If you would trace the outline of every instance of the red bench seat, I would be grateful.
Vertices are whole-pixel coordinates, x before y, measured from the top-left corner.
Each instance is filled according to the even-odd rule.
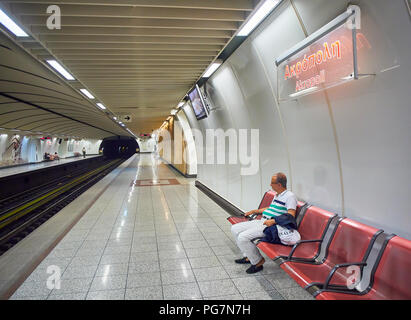
[[[409,270],[411,270],[411,241],[397,236],[389,240],[380,258],[376,263],[375,270],[371,277],[371,282],[368,288],[362,292],[354,293],[322,292],[315,297],[319,300],[411,300],[411,275]]]
[[[325,233],[332,218],[337,215],[311,205],[306,211],[298,227],[298,230],[301,236],[301,240],[306,240],[323,239]],[[270,259],[274,259],[281,257],[286,259],[294,248],[295,247],[292,258],[314,259],[319,251],[320,242],[299,243],[293,246],[287,246],[280,244],[273,244],[265,242],[261,242],[257,245]]]
[[[286,261],[281,264],[281,268],[287,272],[301,287],[306,288],[313,285],[322,284],[326,282],[327,278],[334,267],[339,264],[351,263],[349,264],[363,263],[366,258],[366,254],[369,250],[376,236],[382,232],[382,231],[347,218],[341,221],[337,227],[336,231],[328,246],[326,255],[323,261],[317,261],[313,263],[290,261]],[[331,285],[334,285],[346,287],[347,279],[351,274],[346,274],[346,267],[337,269],[332,278]]]

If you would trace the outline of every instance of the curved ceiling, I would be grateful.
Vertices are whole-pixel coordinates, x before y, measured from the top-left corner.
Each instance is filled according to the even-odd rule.
[[[163,121],[227,44],[258,2],[251,0],[60,0],[2,0],[3,7],[15,17],[38,41],[28,41],[23,45],[42,61],[51,57],[50,52],[61,61],[79,81],[83,84],[113,112],[118,115],[130,114],[134,121],[126,125],[135,133],[150,132],[160,126]],[[48,5],[58,5],[62,15],[62,30],[50,30],[45,26],[48,16],[47,9]]]
[[[68,85],[47,68],[0,32],[0,128],[27,131],[34,133],[54,134],[60,136],[71,136],[83,138],[102,138],[117,135],[129,135],[125,130],[75,90]]]

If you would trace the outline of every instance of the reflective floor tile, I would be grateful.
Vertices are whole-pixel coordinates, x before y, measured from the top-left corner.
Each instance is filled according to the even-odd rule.
[[[207,247],[209,246],[207,242],[204,240],[183,240],[183,245],[185,249],[196,248],[202,248]]]
[[[91,285],[93,278],[82,278],[80,279],[61,279],[60,289],[54,289],[51,294],[58,294],[75,293],[84,292],[88,291]]]
[[[218,228],[217,228],[213,231],[215,232],[212,232],[204,234],[204,237],[208,240],[214,239],[229,240],[229,239],[223,231]]]
[[[163,300],[163,293],[162,286],[150,286],[150,287],[128,288],[126,289],[125,298],[127,300]]]
[[[156,232],[153,230],[147,230],[143,231],[137,230],[139,231],[135,231],[133,235],[134,239],[138,238],[147,237],[152,237],[156,236]]]
[[[213,246],[211,247],[215,254],[218,255],[224,255],[237,254],[241,255],[241,251],[237,248],[234,248],[234,245],[231,245],[231,248],[228,244],[221,246]]]
[[[221,279],[227,279],[230,277],[229,276],[222,266],[218,267],[204,268],[197,269],[193,269],[193,271],[198,282],[199,281],[209,281]]]
[[[218,259],[217,256],[209,256],[205,257],[201,257],[193,258],[189,258],[190,263],[193,269],[210,267],[214,267],[221,266],[221,264]]]
[[[127,278],[127,288],[145,287],[152,286],[161,285],[161,281],[160,272],[152,272],[148,273],[141,273],[129,274]]]
[[[56,248],[61,249],[76,249],[80,248],[83,244],[83,241],[66,241],[62,240],[56,247]]]
[[[184,249],[183,245],[181,241],[169,241],[171,242],[166,242],[158,243],[158,245],[157,246],[159,251],[183,251]]]
[[[185,258],[187,257],[185,252],[184,250],[178,251],[173,251],[163,250],[158,251],[160,260],[175,259],[180,259]]]
[[[179,235],[157,235],[157,241],[158,243],[162,243],[167,242],[165,243],[172,241],[180,241],[180,239]]]
[[[73,258],[62,257],[64,258],[58,258],[48,257],[42,261],[38,266],[38,268],[47,268],[50,266],[56,266],[63,270],[71,263],[72,259]]]
[[[78,257],[74,257],[71,262],[69,266],[71,267],[78,266],[91,266],[95,265],[96,267],[99,263],[101,258],[101,256],[82,256]]]
[[[264,265],[264,267],[262,271],[258,273],[265,275],[272,274],[283,274],[284,272],[279,265],[272,261],[268,261],[265,259],[267,261]]]
[[[202,248],[195,248],[185,249],[187,257],[189,258],[202,257],[213,256],[215,255],[211,248],[209,247],[206,247]]]
[[[152,262],[130,262],[129,265],[128,273],[131,274],[135,273],[139,273],[156,272],[160,271],[159,261],[154,261]]]
[[[128,274],[128,263],[122,263],[118,264],[113,264],[99,265],[96,272],[95,276],[98,277],[109,276],[124,275]]]
[[[200,228],[200,232],[204,235],[211,233],[215,233],[216,231],[216,229],[212,227],[205,227],[201,229]]]
[[[125,275],[119,275],[117,276],[110,276],[96,277],[94,278],[91,286],[90,291],[98,291],[107,290],[124,289],[126,286],[126,282],[127,276]]]
[[[12,299],[16,298],[29,297],[46,297],[50,294],[52,290],[48,288],[47,287],[47,281],[26,281],[21,285],[11,297]]]
[[[49,278],[51,274],[49,273],[47,273],[47,268],[41,268],[37,267],[30,275],[25,281],[25,282],[29,282],[33,281],[38,282],[43,281],[41,282],[46,282],[48,278]],[[64,270],[60,271],[63,272],[64,272]]]
[[[125,246],[131,246],[133,241],[132,240],[134,239],[130,238],[119,238],[117,239],[109,239],[106,244],[106,247],[110,247]]]
[[[18,296],[13,296],[8,299],[11,300],[47,300],[48,295],[43,295],[45,296],[26,296],[22,297]]]
[[[188,282],[192,282],[197,281],[195,280],[193,272],[189,269],[180,269],[178,270],[162,271],[161,274],[161,280],[163,285],[174,284],[184,283]]]
[[[230,254],[226,255],[217,255],[217,256],[219,260],[223,266],[234,266],[234,265],[238,266],[238,264],[235,264],[235,260],[241,257],[243,255],[233,254]]]
[[[278,290],[278,292],[285,298],[283,299],[292,300],[315,300],[315,299],[312,295],[302,288],[300,287],[296,287],[292,288],[287,288]]]
[[[152,243],[144,244],[133,243],[132,248],[131,246],[131,251],[132,253],[139,252],[148,252],[157,251],[157,245],[156,243]]]
[[[255,277],[246,277],[242,278],[233,278],[232,280],[235,285],[239,291],[241,293],[252,292],[265,291],[265,289]]]
[[[201,233],[197,232],[182,232],[184,233],[180,233],[180,235],[181,241],[186,241],[184,242],[191,241],[201,240],[205,241],[205,239]]]
[[[227,295],[238,294],[239,292],[232,281],[233,280],[227,279],[225,280],[218,280],[212,281],[198,282],[201,292],[204,297],[211,297],[216,296]]]
[[[108,255],[104,255],[102,256],[99,264],[101,265],[112,264],[117,264],[128,263],[130,260],[130,253],[128,252],[129,253],[112,254]]]
[[[185,300],[198,298],[202,298],[199,288],[197,284],[198,283],[193,282],[193,283],[180,284],[172,285],[167,285],[163,286],[163,291],[165,301],[166,300]]]
[[[87,295],[87,292],[81,292],[77,293],[59,294],[53,293],[55,294],[50,294],[47,299],[50,300],[85,300]]]
[[[62,276],[62,279],[70,279],[87,278],[94,277],[95,273],[97,269],[97,265],[92,265],[94,266],[69,266],[64,272]]]
[[[154,251],[150,252],[133,252],[130,258],[130,262],[132,263],[147,262],[151,262],[158,261],[159,259],[157,251]]]
[[[101,248],[105,248],[107,241],[89,240],[85,240],[82,245],[81,248],[82,249],[88,249]]]
[[[75,256],[78,249],[77,248],[65,249],[57,249],[55,248],[49,255],[49,257],[59,258],[64,257],[71,258]]]
[[[225,265],[223,266],[227,273],[229,274],[230,278],[232,278],[253,277],[257,275],[258,274],[247,274],[246,271],[250,266],[250,264],[236,264],[234,263],[230,265]]]
[[[276,299],[274,299],[272,295],[269,293],[265,291],[255,291],[253,292],[248,292],[242,293],[242,295],[246,301],[247,300],[282,300],[281,294],[280,296],[279,293],[276,297],[278,298]]]
[[[191,269],[191,266],[189,260],[186,258],[182,258],[184,259],[166,259],[160,260],[160,270],[163,271],[177,270],[184,269]]]
[[[81,248],[77,251],[76,256],[76,257],[85,256],[100,256],[102,255],[104,251],[104,247],[89,248],[87,247],[85,248]]]
[[[125,289],[118,289],[120,290],[115,290],[95,291],[90,291],[87,295],[86,300],[124,300],[125,293]]]
[[[157,243],[157,237],[143,237],[141,238],[137,238],[133,239],[132,244],[132,245],[137,244],[150,244]]]
[[[129,246],[125,246],[107,247],[104,251],[104,255],[122,254],[129,254],[131,250],[131,245]]]

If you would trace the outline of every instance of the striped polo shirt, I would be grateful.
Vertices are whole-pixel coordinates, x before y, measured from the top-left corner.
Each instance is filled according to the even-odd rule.
[[[290,209],[296,210],[297,204],[297,200],[295,196],[291,191],[286,190],[280,194],[275,196],[272,202],[268,208],[262,213],[264,218],[269,219],[277,217],[288,212],[289,208]]]

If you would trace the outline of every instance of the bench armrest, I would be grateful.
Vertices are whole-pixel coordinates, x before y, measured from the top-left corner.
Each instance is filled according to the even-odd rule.
[[[330,281],[337,270],[338,269],[342,267],[347,267],[353,265],[361,266],[365,266],[368,264],[364,262],[353,262],[351,263],[344,263],[335,265],[333,269],[330,272],[324,284],[323,290],[324,289],[325,291],[328,287]]]
[[[316,242],[321,242],[324,240],[322,239],[315,239],[311,240],[301,240],[296,243],[293,247],[287,258],[287,260],[291,260],[294,253],[297,248],[300,244]],[[306,259],[309,260],[311,259]]]
[[[258,215],[262,215],[262,213],[256,213],[252,214],[245,218],[248,218],[250,220],[254,220]]]

